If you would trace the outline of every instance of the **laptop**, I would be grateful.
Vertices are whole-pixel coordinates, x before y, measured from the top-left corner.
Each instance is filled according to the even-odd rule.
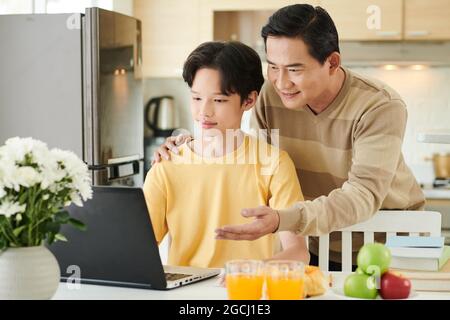
[[[60,232],[68,238],[67,242],[57,242],[48,247],[58,259],[61,271],[61,279],[67,281],[79,278],[81,283],[164,290],[174,288],[219,275],[220,269],[189,267],[163,266],[144,197],[142,188],[93,186],[93,198],[84,203],[84,207],[70,206],[66,209],[73,218],[80,220],[86,224],[87,230],[81,231],[69,225],[63,225]],[[79,275],[75,274],[74,270],[79,271]]]

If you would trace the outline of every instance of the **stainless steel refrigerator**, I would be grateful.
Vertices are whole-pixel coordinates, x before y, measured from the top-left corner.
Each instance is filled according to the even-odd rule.
[[[0,145],[11,136],[31,137],[44,141],[51,147],[72,150],[90,166],[94,185],[114,185],[141,186],[143,181],[143,92],[141,72],[141,22],[128,16],[96,8],[88,8],[84,14],[54,14],[0,15]]]

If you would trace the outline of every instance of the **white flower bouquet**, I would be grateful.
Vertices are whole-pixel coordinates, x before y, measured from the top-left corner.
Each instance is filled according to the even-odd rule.
[[[82,207],[82,202],[92,197],[91,181],[87,165],[72,152],[55,149],[48,150],[46,143],[30,138],[20,138],[16,137],[6,141],[5,145],[0,147],[0,252],[10,247],[23,247],[40,246],[45,239],[49,245],[57,240],[68,241],[63,235],[59,233],[60,225],[68,223],[79,229],[84,230],[85,226],[82,222],[72,218],[64,208],[72,203]]]

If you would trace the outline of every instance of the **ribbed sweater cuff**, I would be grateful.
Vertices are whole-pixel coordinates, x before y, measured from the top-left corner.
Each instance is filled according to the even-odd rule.
[[[279,226],[277,231],[292,231],[297,233],[301,232],[301,228],[304,224],[302,213],[302,208],[296,205],[287,209],[277,210],[280,218]]]

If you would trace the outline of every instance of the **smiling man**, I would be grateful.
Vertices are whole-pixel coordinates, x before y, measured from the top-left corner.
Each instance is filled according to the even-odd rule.
[[[398,94],[384,83],[363,77],[341,66],[337,29],[328,14],[323,8],[300,4],[282,8],[273,14],[261,31],[266,47],[268,67],[268,78],[263,87],[252,117],[253,127],[268,130],[280,128],[280,148],[286,150],[294,161],[305,199],[288,209],[279,210],[263,207],[242,210],[242,216],[257,218],[244,225],[225,226],[216,230],[218,239],[252,240],[277,230],[291,230],[301,235],[318,236],[367,220],[380,209],[393,209],[414,210],[421,209],[424,204],[424,196],[410,169],[406,166],[401,151],[407,118],[406,105]],[[330,260],[340,263],[340,239],[333,233],[330,239]],[[311,239],[310,246],[312,264],[317,258],[318,242]],[[363,241],[358,235],[353,238],[353,249],[356,253]],[[341,268],[331,263],[330,269]]]

